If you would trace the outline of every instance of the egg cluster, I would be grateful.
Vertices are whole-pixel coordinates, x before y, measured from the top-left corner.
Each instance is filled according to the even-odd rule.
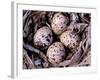
[[[48,67],[53,67],[51,66],[56,65],[60,63],[61,62],[62,62],[67,59],[67,57],[70,53],[71,52],[75,51],[76,48],[79,47],[81,40],[82,37],[80,36],[83,36],[81,32],[80,28],[83,28],[84,26],[84,25],[80,27],[81,26],[77,26],[78,22],[78,21],[75,17],[76,13],[74,16],[74,21],[73,19],[73,15],[71,15],[71,13],[67,14],[66,12],[66,14],[62,12],[52,12],[51,14],[47,15],[46,14],[48,13],[43,12],[45,13],[41,13],[47,16],[42,16],[42,18],[37,20],[38,23],[38,20],[42,20],[40,21],[41,23],[37,25],[39,27],[33,26],[36,28],[29,28],[26,30],[31,31],[31,34],[33,35],[27,35],[29,36],[28,39],[26,39],[27,37],[22,38],[24,39],[24,43],[27,43],[28,40],[30,42],[27,44],[31,44],[31,45],[33,48],[28,48],[24,47],[25,50],[26,48],[26,51],[30,51],[31,52],[27,54],[31,55],[29,54],[35,52],[37,52],[35,51],[34,50],[35,47],[37,51],[38,49],[40,51],[42,51],[47,58],[48,64],[49,62]],[[36,59],[36,61],[32,59],[33,64],[38,68],[38,67],[36,63],[38,62],[38,64],[42,65],[42,67],[39,66],[39,68],[43,68],[43,62],[44,62],[43,59],[40,58],[38,54],[39,54],[39,53],[38,50],[36,55],[35,55]],[[48,20],[44,19],[45,17],[49,19]],[[48,15],[52,15],[52,17],[50,16]],[[25,35],[25,30],[24,33]],[[68,15],[70,14],[70,16]],[[40,16],[39,14],[38,16]],[[31,51],[33,50],[33,52]],[[32,56],[33,55],[34,55],[33,53]]]

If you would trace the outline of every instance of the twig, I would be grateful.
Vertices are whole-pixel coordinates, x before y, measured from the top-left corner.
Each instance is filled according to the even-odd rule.
[[[26,51],[24,50],[23,52],[24,56],[23,54],[24,62],[27,66],[28,68],[29,69],[34,69],[35,67],[35,66],[28,55]]]
[[[38,29],[38,24],[36,24],[34,28],[34,35],[37,31]]]
[[[50,25],[46,22],[46,25],[51,29]]]
[[[23,17],[23,24],[24,26],[26,22],[25,22],[30,14],[31,14],[31,11],[27,11]]]
[[[70,60],[66,60],[60,63],[58,66],[63,66],[64,67],[71,66],[78,63],[81,56],[82,55],[80,46],[79,44],[79,48],[78,46],[74,52],[75,53]]]
[[[49,63],[45,54],[41,51],[28,44],[23,43],[25,44],[23,44],[24,48],[25,48],[29,50],[38,54],[39,56],[40,54],[40,57],[46,62],[42,65],[44,65],[44,67],[48,67]]]

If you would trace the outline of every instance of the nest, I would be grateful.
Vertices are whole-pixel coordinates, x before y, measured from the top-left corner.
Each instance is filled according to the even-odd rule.
[[[33,37],[37,30],[42,27],[45,26],[49,26],[47,27],[51,28],[51,22],[53,17],[55,13],[59,13],[58,12],[46,11],[35,11],[27,10],[23,10],[23,69],[35,69],[42,68],[59,67],[75,67],[86,66],[90,66],[91,64],[91,14],[89,13],[82,13],[66,12],[60,12],[65,15],[65,16],[68,20],[68,24],[65,26],[68,26],[68,29],[73,31],[79,35],[80,37],[80,39],[79,46],[78,46],[73,50],[72,51],[68,50],[65,48],[66,49],[66,53],[68,53],[65,58],[64,61],[60,62],[60,63],[55,65],[50,63],[48,60],[48,57],[46,56],[47,48],[46,50],[42,50],[39,48],[35,47],[33,41]],[[53,42],[58,41],[59,41],[58,36],[54,34],[53,35],[54,37]]]

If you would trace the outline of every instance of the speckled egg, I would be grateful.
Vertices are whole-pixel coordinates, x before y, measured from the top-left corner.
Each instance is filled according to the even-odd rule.
[[[47,49],[48,47],[49,46],[50,46],[53,41],[53,37],[52,32],[49,28],[50,27],[45,26],[43,27],[38,30],[37,31],[34,36],[34,40],[33,38],[34,42],[34,45],[38,48],[43,49]]]
[[[59,13],[56,13],[53,17],[52,22],[51,20],[51,24],[52,30],[53,30],[55,34],[59,35],[67,29],[68,18],[66,18],[63,14]]]
[[[79,45],[79,43],[80,39],[78,35],[70,31],[65,31],[65,32],[61,34],[60,39],[61,42],[68,48],[69,48],[73,49]]]
[[[48,59],[51,64],[57,64],[64,60],[65,54],[65,50],[63,44],[60,42],[56,42],[54,43],[48,48],[47,53]]]

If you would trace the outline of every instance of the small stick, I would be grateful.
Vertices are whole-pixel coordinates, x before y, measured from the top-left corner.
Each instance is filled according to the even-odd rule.
[[[82,48],[84,51],[84,52],[80,58],[79,60],[80,62],[82,58],[87,54],[88,50],[88,42],[87,44],[86,42],[88,38],[86,38],[82,43],[81,45],[83,45],[84,45],[85,42],[86,44],[85,48],[84,46],[83,46],[82,47]],[[90,50],[90,49],[89,48],[89,50]]]
[[[71,62],[71,60],[66,60],[58,64],[58,66],[63,66],[64,67],[68,66]]]
[[[45,61],[44,66],[44,67],[48,67],[49,63],[45,54],[41,51],[28,44],[23,43],[25,44],[23,44],[24,48],[25,48],[29,50],[38,54],[38,56],[39,54],[41,58]]]
[[[34,28],[34,35],[37,31],[38,29],[38,24],[36,24]]]
[[[28,67],[28,69],[34,69],[35,67],[35,66],[28,55],[26,51],[24,50],[23,52],[24,56],[23,56],[25,61],[24,64],[25,62]]]
[[[31,11],[27,11],[23,17],[23,24],[25,24],[25,21],[27,18],[31,13]]]
[[[81,55],[81,53],[75,53],[70,60],[66,60],[58,64],[58,66],[63,66],[64,67],[68,66],[73,65],[79,62],[79,59]]]
[[[46,25],[51,29],[50,25],[46,22]]]
[[[81,49],[77,48],[78,51],[74,54],[70,60],[66,60],[60,63],[58,66],[64,66],[64,67],[73,65],[77,63],[78,63],[81,56]],[[79,45],[79,47],[80,47],[80,46]]]

